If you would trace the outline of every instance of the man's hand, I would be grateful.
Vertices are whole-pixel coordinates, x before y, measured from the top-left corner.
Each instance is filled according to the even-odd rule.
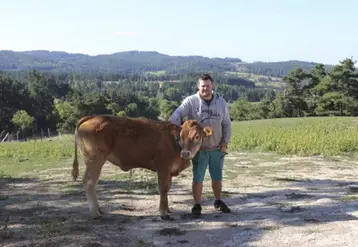
[[[222,142],[219,147],[221,152],[225,153],[226,155],[227,151],[227,147],[228,145],[226,143]]]

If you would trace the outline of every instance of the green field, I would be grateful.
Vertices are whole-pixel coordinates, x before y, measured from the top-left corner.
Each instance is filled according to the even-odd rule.
[[[330,156],[335,155],[350,155],[355,154],[358,149],[358,132],[357,119],[353,117],[323,117],[321,118],[298,118],[246,121],[240,122],[233,122],[232,139],[230,146],[230,151],[243,151],[276,152],[280,154],[305,156],[318,155]],[[61,161],[73,158],[73,137],[69,135],[42,140],[25,142],[0,143],[0,174],[16,174],[34,169],[40,170],[49,166],[54,167],[56,163],[61,167]]]
[[[314,117],[310,118],[295,118],[283,119],[261,120],[239,122],[233,123],[233,134],[231,148],[235,150],[240,150],[268,152],[274,151],[283,154],[287,154],[304,156],[315,155],[337,155],[354,154],[358,149],[358,122],[356,118],[352,117]]]
[[[244,72],[226,72],[225,74],[232,76],[236,76],[242,78],[244,78],[250,80],[254,82],[256,87],[271,88],[276,89],[285,87],[286,83],[282,81],[282,78],[255,74]]]

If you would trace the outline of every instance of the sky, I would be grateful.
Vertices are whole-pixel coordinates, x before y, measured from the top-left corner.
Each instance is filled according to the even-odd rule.
[[[339,1],[327,0],[179,0],[74,0],[0,0],[0,50],[22,51],[27,50],[40,50],[63,51],[74,53],[83,53],[91,55],[104,54],[133,50],[154,51],[170,55],[197,55],[209,57],[235,57],[247,62],[262,61],[268,62],[275,61],[298,60],[336,64],[346,58],[358,59],[358,0],[343,0]]]

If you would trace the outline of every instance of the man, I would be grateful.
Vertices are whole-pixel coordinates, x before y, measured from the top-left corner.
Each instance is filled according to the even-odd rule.
[[[171,122],[180,126],[184,117],[195,120],[204,127],[209,125],[213,130],[213,134],[204,141],[201,149],[197,154],[192,161],[193,165],[193,181],[192,188],[194,201],[195,203],[192,209],[192,214],[197,215],[201,215],[201,201],[203,182],[206,170],[208,166],[212,182],[212,187],[215,199],[214,207],[223,212],[228,213],[232,210],[221,200],[223,166],[224,159],[231,136],[231,121],[226,100],[213,91],[215,87],[213,80],[209,74],[203,74],[199,79],[197,83],[198,91],[196,94],[186,97],[178,108],[174,112],[171,117]]]

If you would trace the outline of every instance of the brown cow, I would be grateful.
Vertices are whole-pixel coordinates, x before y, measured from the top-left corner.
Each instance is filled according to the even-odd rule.
[[[78,178],[78,172],[77,145],[79,146],[86,166],[82,181],[84,185],[91,216],[94,218],[100,217],[102,213],[98,205],[96,194],[96,186],[104,163],[108,161],[117,166],[124,171],[128,171],[134,168],[143,168],[148,169],[157,173],[160,196],[159,211],[162,219],[170,219],[167,194],[171,186],[172,177],[176,176],[190,165],[190,161],[200,149],[203,139],[212,134],[212,129],[208,127],[203,128],[195,121],[191,120],[185,121],[181,127],[175,125],[169,122],[154,121],[147,119],[123,117],[106,115],[100,115],[96,116],[86,116],[79,120],[76,126],[75,135],[75,155],[73,164],[72,175],[74,181]]]

